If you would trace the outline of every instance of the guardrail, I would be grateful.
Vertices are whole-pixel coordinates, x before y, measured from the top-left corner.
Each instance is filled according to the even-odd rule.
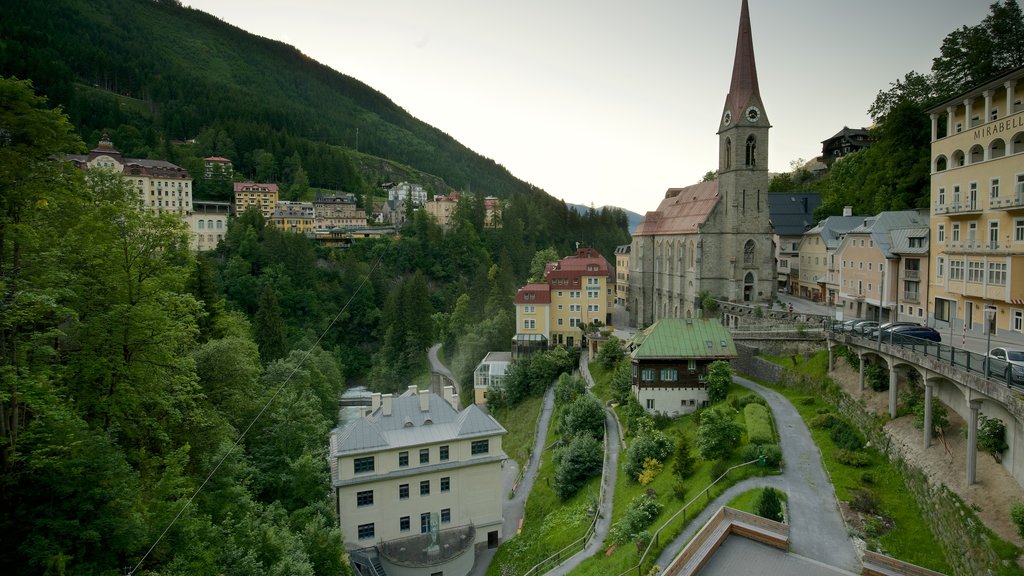
[[[902,335],[897,332],[883,332],[881,336],[861,333],[847,329],[843,324],[837,322],[830,325],[829,332],[845,334],[858,340],[857,344],[866,347],[874,347],[879,350],[883,344],[909,350],[927,357],[935,358],[950,365],[985,378],[1010,385],[1024,383],[1024,367],[1013,365],[1003,360],[938,342]]]

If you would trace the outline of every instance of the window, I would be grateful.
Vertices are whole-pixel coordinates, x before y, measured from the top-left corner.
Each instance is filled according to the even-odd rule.
[[[400,518],[400,532],[408,532],[410,529],[410,516],[405,516]]]
[[[977,231],[977,222],[969,222],[968,225],[968,237],[967,242],[973,243],[978,240]]]
[[[563,324],[563,320],[562,318],[558,318],[557,320],[557,324],[558,326],[562,326]]]
[[[443,525],[451,522],[451,512],[449,508],[441,509],[440,516],[440,521]]]
[[[367,457],[355,458],[353,462],[354,466],[354,473],[359,474],[357,473],[374,472],[374,456]]]
[[[1024,241],[1024,219],[1016,219],[1014,222],[1014,241],[1019,242]]]
[[[588,312],[599,312],[600,306],[601,305],[595,304],[588,304],[587,308]]]
[[[953,204],[957,206],[960,204],[960,185],[953,185]]]
[[[429,448],[423,448],[425,449],[420,449],[419,454],[419,460],[420,464],[429,464],[430,459],[429,454]]]
[[[936,260],[936,278],[943,278],[945,275],[945,257],[939,256]]]
[[[950,321],[952,306],[956,302],[940,298],[935,298],[935,320]]]
[[[675,382],[678,378],[678,373],[677,369],[673,368],[666,368],[661,370],[660,379],[667,382]]]
[[[648,410],[654,410],[655,408],[655,399],[649,397],[646,401],[646,406]]]
[[[1019,332],[1024,332],[1024,311],[1018,309],[1013,311],[1013,317],[1012,322],[1013,330]]]
[[[653,382],[655,378],[655,368],[643,368],[641,371],[641,380],[645,382]]]
[[[363,524],[358,526],[357,531],[359,540],[363,540],[370,539],[374,538],[375,534],[375,530],[373,522],[368,524]]]
[[[696,359],[687,359],[687,369],[691,372],[695,371],[696,369]]]
[[[408,466],[409,462],[409,454],[407,451],[399,452],[399,466],[404,467]]]
[[[442,493],[450,491],[450,477],[442,477],[440,480],[440,490]]]
[[[581,320],[578,318],[571,318],[570,317],[569,322],[570,327],[578,327],[580,324]]]
[[[1016,177],[1015,194],[1018,201],[1021,199],[1024,194],[1024,174],[1017,174]],[[1016,147],[1014,151],[1016,152]]]
[[[914,248],[922,248],[924,245],[924,239],[921,237],[912,237],[908,239],[909,247]]]
[[[534,314],[535,312],[535,305],[524,305],[523,309],[525,314]]]
[[[967,270],[968,274],[967,278],[968,282],[979,283],[984,282],[984,263],[979,261],[967,261]]]
[[[570,312],[578,312],[582,310],[582,305],[580,304],[570,304]]]
[[[964,279],[964,260],[950,260],[949,267],[949,280],[955,280],[960,281]]]
[[[873,262],[868,262],[868,271],[872,271]]]
[[[429,532],[430,528],[430,513],[421,513],[421,533],[425,533]]]
[[[945,188],[939,188],[938,193],[938,203],[941,207],[941,205],[945,205]]]
[[[430,480],[425,480],[420,482],[420,495],[425,496],[430,494]]]
[[[449,460],[449,445],[444,445],[439,447],[439,457],[440,461],[444,462]]]
[[[489,453],[489,442],[488,438],[483,440],[479,440],[471,442],[471,455],[476,455],[485,454]]]
[[[940,223],[937,227],[937,238],[938,242],[945,242],[945,225]]]
[[[409,484],[403,484],[399,486],[399,496],[400,500],[404,500],[409,498]]]
[[[600,291],[598,290],[587,290],[587,298],[592,299],[596,299],[600,297]]]
[[[369,506],[373,505],[374,501],[374,495],[372,490],[363,491],[357,492],[357,507],[362,507]]]
[[[999,186],[1000,182],[998,178],[992,178],[990,181],[990,198],[995,199],[999,197]]]
[[[599,285],[599,278],[593,277],[588,277],[587,280],[587,284],[590,286],[594,286]]]
[[[993,285],[1002,286],[1006,285],[1007,264],[1004,262],[1000,263],[996,262],[988,262],[988,271],[987,275],[988,284]]]
[[[998,246],[999,228],[999,221],[989,221],[989,235],[988,239],[990,248],[995,248]]]
[[[577,299],[579,299],[581,295],[581,291],[570,291],[570,298]]]
[[[960,224],[955,222],[952,226],[952,242],[960,242]]]

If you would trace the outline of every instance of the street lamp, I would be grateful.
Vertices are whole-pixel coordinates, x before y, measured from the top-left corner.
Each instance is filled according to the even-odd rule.
[[[995,308],[986,306],[984,310],[986,325],[987,338],[985,362],[985,374],[987,379],[990,375],[989,369],[990,365],[991,336],[993,329],[994,319],[996,311]]]

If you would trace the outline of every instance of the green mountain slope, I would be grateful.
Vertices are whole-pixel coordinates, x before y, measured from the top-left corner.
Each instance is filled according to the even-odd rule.
[[[113,0],[98,3],[80,0],[0,1],[0,75],[31,79],[53,104],[61,104],[88,143],[93,143],[101,130],[108,129],[122,152],[174,159],[168,141],[193,138],[207,130],[225,131],[233,143],[236,168],[244,174],[257,174],[257,150],[272,152],[279,166],[297,152],[313,186],[351,186],[351,178],[339,166],[344,154],[381,179],[391,169],[366,156],[375,156],[434,175],[455,189],[464,187],[505,198],[517,192],[534,193],[537,189],[511,175],[504,167],[469,150],[445,133],[416,119],[377,90],[306,57],[291,46],[250,34],[210,15],[169,1]]]

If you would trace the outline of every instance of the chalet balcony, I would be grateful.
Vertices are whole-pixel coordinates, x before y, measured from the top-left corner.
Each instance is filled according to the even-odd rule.
[[[903,295],[902,300],[907,303],[912,303],[916,304],[920,303],[920,297],[918,291],[903,291]]]

